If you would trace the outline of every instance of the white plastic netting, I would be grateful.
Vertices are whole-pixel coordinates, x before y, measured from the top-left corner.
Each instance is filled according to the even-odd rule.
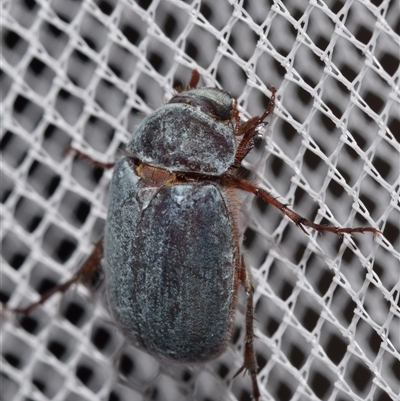
[[[332,235],[306,235],[274,209],[247,195],[245,245],[256,283],[256,350],[260,371],[258,377],[263,400],[399,400],[400,365],[399,196],[400,155],[399,76],[400,14],[397,0],[268,1],[254,0],[1,0],[2,51],[1,58],[1,239],[2,243],[1,300],[12,306],[25,305],[56,283],[66,280],[91,250],[91,244],[101,235],[106,215],[107,190],[112,171],[103,172],[64,150],[70,144],[103,162],[113,161],[139,121],[171,95],[173,87],[187,81],[193,68],[200,70],[204,85],[222,87],[238,98],[245,117],[261,114],[267,103],[270,83],[279,88],[277,105],[263,140],[242,164],[257,177],[258,183],[311,219],[346,226],[372,225],[383,231],[383,236],[361,235],[339,239]],[[226,353],[216,360],[198,367],[166,366],[127,344],[112,324],[101,292],[94,296],[81,284],[63,296],[57,295],[28,316],[2,318],[1,400],[131,401],[142,400],[250,400],[251,388],[248,376],[231,379],[242,363],[243,336],[243,307],[239,307],[232,341]]]

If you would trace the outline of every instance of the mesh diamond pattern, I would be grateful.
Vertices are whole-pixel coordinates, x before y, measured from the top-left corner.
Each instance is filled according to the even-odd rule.
[[[243,163],[251,179],[313,221],[345,226],[371,225],[380,229],[384,235],[321,236],[311,231],[308,237],[277,211],[247,194],[243,201],[244,244],[256,286],[255,301],[256,353],[260,369],[258,377],[263,400],[399,400],[400,386],[400,252],[400,145],[399,80],[400,12],[396,0],[286,0],[2,0],[1,5],[1,228],[2,262],[0,286],[1,301],[15,307],[33,302],[50,287],[69,278],[90,252],[93,243],[102,233],[107,210],[108,185],[112,172],[100,170],[65,150],[70,144],[102,162],[113,162],[141,119],[168,100],[174,87],[188,81],[192,69],[200,70],[203,86],[220,86],[237,98],[244,117],[258,115],[266,108],[271,83],[278,89],[277,106],[261,141]],[[248,376],[231,379],[242,363],[244,302],[238,308],[234,332],[228,349],[219,359],[200,366],[184,367],[164,365],[128,344],[113,324],[102,289],[93,293],[80,284],[63,295],[56,296],[27,316],[2,316],[1,400],[110,401],[251,400],[251,388]]]

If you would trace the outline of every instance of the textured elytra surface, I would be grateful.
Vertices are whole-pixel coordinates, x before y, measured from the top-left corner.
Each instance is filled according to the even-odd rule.
[[[307,237],[273,209],[250,197],[245,200],[245,244],[256,284],[256,349],[260,369],[260,388],[265,399],[358,400],[392,400],[399,394],[399,144],[395,136],[399,131],[399,16],[396,1],[248,1],[243,3],[231,1],[12,1],[2,1],[1,149],[2,153],[2,248],[1,297],[15,307],[37,299],[39,294],[74,272],[103,230],[111,171],[104,173],[72,155],[64,155],[69,143],[101,161],[112,161],[142,118],[171,97],[173,87],[188,81],[192,68],[199,68],[205,85],[222,87],[238,99],[245,117],[261,114],[267,103],[270,83],[279,89],[277,106],[263,140],[244,163],[261,185],[311,219],[344,225],[373,225],[383,230],[383,236],[375,239],[368,235],[339,239],[331,235]],[[249,399],[250,386],[247,377],[230,380],[242,362],[242,308],[238,311],[233,339],[226,353],[216,361],[191,369],[159,365],[154,359],[127,345],[110,320],[106,307],[81,286],[62,297],[55,298],[29,316],[2,320],[2,396],[8,400],[117,400]]]
[[[109,302],[117,323],[128,339],[151,354],[181,363],[196,363],[214,359],[225,350],[232,325],[235,284],[235,265],[238,265],[234,234],[233,220],[230,216],[227,202],[220,186],[209,183],[194,183],[161,187],[142,184],[128,161],[125,157],[117,163],[110,188],[109,212],[105,232],[105,255],[104,260]]]

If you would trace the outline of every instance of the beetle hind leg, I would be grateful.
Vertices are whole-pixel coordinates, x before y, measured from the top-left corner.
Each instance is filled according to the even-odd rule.
[[[90,281],[94,276],[97,270],[103,255],[103,237],[96,243],[92,252],[79,269],[70,279],[63,283],[56,286],[43,294],[39,300],[22,308],[18,308],[8,309],[6,304],[3,304],[3,310],[8,310],[13,313],[18,314],[28,314],[37,307],[43,304],[54,295],[59,292],[64,293],[74,284],[84,281],[90,283]]]
[[[244,345],[244,362],[241,368],[236,373],[234,377],[238,376],[242,372],[248,372],[250,376],[252,384],[253,397],[255,401],[259,401],[260,393],[257,381],[257,375],[258,367],[254,350],[254,329],[253,324],[254,314],[253,309],[254,311],[253,299],[254,289],[252,281],[250,267],[246,264],[243,256],[242,255],[241,268],[241,282],[244,286],[247,300],[246,309],[246,319],[245,317],[246,331]]]

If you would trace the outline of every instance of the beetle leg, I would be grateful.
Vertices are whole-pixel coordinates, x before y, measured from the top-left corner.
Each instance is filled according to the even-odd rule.
[[[44,303],[55,294],[59,292],[64,293],[68,290],[70,286],[76,283],[83,281],[89,282],[97,270],[99,264],[103,256],[103,238],[101,238],[96,244],[90,256],[86,260],[80,268],[72,277],[72,278],[63,283],[56,286],[50,290],[45,293],[38,301],[31,304],[23,308],[18,308],[10,309],[11,312],[18,314],[29,314],[33,310],[40,305]]]
[[[235,377],[243,371],[248,371],[251,378],[252,384],[253,396],[254,400],[258,401],[260,397],[260,393],[257,381],[257,375],[258,367],[254,350],[254,330],[253,323],[254,315],[253,298],[254,290],[250,268],[245,262],[244,258],[242,255],[241,268],[241,282],[245,288],[247,301],[246,308],[246,332],[245,337],[244,360],[243,366],[236,372]]]
[[[80,158],[89,162],[95,167],[97,167],[105,169],[109,169],[114,167],[116,163],[107,163],[99,162],[83,152],[71,146],[67,146],[65,153],[76,153]]]
[[[188,88],[191,89],[196,88],[199,82],[200,78],[200,72],[199,74],[198,70],[194,69],[192,72],[190,80],[188,84]]]
[[[270,88],[272,94],[268,105],[266,110],[261,116],[257,116],[253,117],[244,123],[238,126],[235,135],[243,135],[236,152],[234,165],[238,168],[242,161],[253,148],[258,134],[258,130],[264,123],[265,125],[264,121],[269,115],[272,111],[275,105],[275,98],[276,90],[272,85]]]
[[[305,229],[305,227],[310,227],[321,233],[328,232],[334,233],[340,236],[342,234],[348,234],[370,232],[374,234],[379,234],[382,232],[373,227],[359,227],[349,228],[351,227],[342,228],[335,226],[328,226],[314,223],[298,214],[292,210],[265,191],[255,186],[249,182],[239,177],[227,176],[228,184],[242,190],[255,194],[278,209],[295,223],[302,231],[308,235],[308,233]]]
[[[188,83],[182,86],[179,86],[174,88],[175,94],[193,89],[195,89],[197,86],[199,82],[200,78],[200,74],[197,69],[193,69],[192,72],[191,77]]]

